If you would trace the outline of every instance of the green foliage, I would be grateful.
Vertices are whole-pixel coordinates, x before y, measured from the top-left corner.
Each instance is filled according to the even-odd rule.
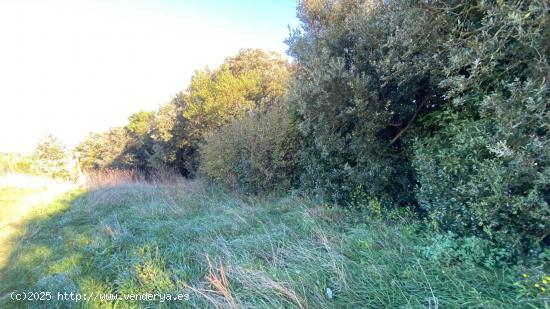
[[[128,119],[128,123],[126,127],[129,132],[137,136],[141,136],[145,135],[148,131],[152,120],[154,116],[154,112],[146,111],[141,111],[131,115]]]
[[[200,173],[216,182],[241,191],[255,193],[272,190],[289,188],[296,174],[297,153],[300,146],[300,138],[296,127],[292,120],[286,104],[278,104],[269,108],[260,110],[224,126],[210,134],[206,139],[200,151],[201,158]]]
[[[236,56],[227,58],[221,66],[214,70],[206,69],[195,73],[187,90],[179,93],[169,102],[155,112],[141,111],[130,116],[125,127],[112,129],[108,132],[91,135],[78,146],[82,168],[87,169],[124,168],[136,169],[146,173],[159,169],[168,168],[178,170],[184,175],[191,177],[195,175],[199,164],[199,147],[208,133],[259,108],[266,108],[286,93],[289,70],[289,64],[278,54],[255,49],[242,49]]]
[[[151,138],[151,130],[155,116],[155,112],[143,111],[132,114],[128,119],[128,124],[123,127],[116,127],[102,133],[90,133],[76,148],[82,170],[115,168],[120,169],[136,169],[144,172],[153,165],[149,160],[153,155],[154,151],[159,151],[160,146],[154,147],[156,145]],[[154,158],[155,164],[159,165],[159,160]]]
[[[186,91],[180,93],[155,113],[141,112],[130,117],[128,125],[90,138],[81,145],[81,161],[84,168],[124,167],[145,170],[176,168],[185,176],[194,176],[199,166],[203,175],[218,183],[247,192],[256,192],[289,187],[293,182],[326,201],[361,210],[376,218],[390,218],[411,211],[426,217],[433,227],[454,233],[461,244],[453,247],[460,259],[465,260],[470,251],[491,244],[515,257],[525,253],[540,254],[550,245],[550,201],[548,89],[550,39],[548,7],[544,0],[514,1],[432,1],[302,0],[297,7],[302,25],[288,38],[289,53],[294,59],[291,78],[288,63],[278,55],[258,50],[244,49],[217,68],[197,71]],[[281,101],[289,102],[289,108],[277,105]]]
[[[32,174],[32,159],[30,156],[26,155],[10,153],[0,153],[0,175],[11,173]]]
[[[286,85],[289,73],[288,68],[288,63],[278,54],[255,49],[242,49],[236,57],[227,58],[219,69],[213,70],[196,71],[187,90],[186,105],[182,111],[185,124],[186,154],[184,160],[191,161],[187,174],[193,174],[198,167],[199,159],[198,149],[208,133],[221,127],[236,119],[242,118],[248,113],[271,105],[286,92]]]
[[[349,202],[347,205],[349,208],[363,212],[366,216],[372,219],[378,219],[382,218],[382,215],[390,212],[383,211],[382,206],[379,200],[375,197],[369,196],[366,192],[364,188],[360,185],[353,190],[350,196]]]
[[[301,161],[304,172],[302,180],[305,187],[334,202],[348,203],[355,189],[361,187],[370,196],[378,198],[385,208],[397,204],[408,204],[412,202],[412,175],[408,156],[400,140],[416,127],[418,117],[433,110],[440,104],[437,82],[442,73],[442,56],[440,50],[444,21],[417,5],[396,1],[386,4],[367,1],[301,1],[299,13],[303,29],[294,33],[289,42],[291,53],[296,59],[297,66],[289,96],[302,120],[300,127],[306,139]]]
[[[290,89],[290,99],[300,117],[300,128],[305,137],[300,163],[303,170],[302,184],[325,199],[357,208],[368,208],[370,201],[379,201],[385,210],[401,205],[418,205],[421,213],[428,216],[436,226],[465,237],[479,237],[509,251],[515,256],[528,252],[536,254],[550,244],[549,142],[548,89],[550,39],[548,9],[545,1],[392,1],[388,2],[311,0],[300,2],[299,9],[302,29],[294,33],[289,40],[292,55],[296,58],[296,72]]]
[[[287,62],[278,54],[255,49],[243,49],[234,57],[227,58],[219,69],[212,70],[197,71],[191,81],[188,91],[188,103],[184,111],[184,116],[193,126],[197,126],[202,134],[219,127],[233,120],[242,116],[247,112],[259,107],[267,106],[286,93],[286,82],[289,74]]]
[[[42,176],[55,178],[66,179],[66,180],[75,178],[78,171],[74,161],[72,155],[60,141],[52,135],[48,135],[41,139],[37,144],[33,152],[29,154],[7,153],[0,153],[0,175],[11,173]]]
[[[418,138],[414,143],[414,162],[419,184],[416,196],[419,203],[439,226],[462,235],[476,235],[491,240],[515,254],[530,252],[535,254],[550,244],[549,171],[550,155],[548,105],[548,75],[550,71],[547,58],[550,47],[547,6],[543,1],[530,1],[520,4],[509,0],[493,3],[465,4],[444,10],[456,13],[452,37],[446,43],[450,56],[450,61],[441,85],[446,91],[445,97],[450,103],[443,112],[432,118],[440,129],[425,137]]]
[[[32,172],[37,175],[45,176],[55,178],[61,178],[66,179],[71,178],[72,174],[69,168],[71,158],[69,153],[66,148],[58,139],[51,135],[48,135],[39,141],[34,150],[32,157]]]
[[[155,112],[141,112],[131,115],[126,126],[90,136],[76,149],[83,169],[128,168],[150,171],[174,168],[189,177],[199,173],[211,181],[248,194],[288,189],[297,183],[326,201],[347,206],[347,210],[317,205],[300,197],[234,197],[210,187],[206,191],[196,182],[177,181],[169,185],[140,182],[101,187],[75,199],[69,195],[48,207],[20,233],[25,241],[15,245],[7,266],[1,270],[0,295],[12,290],[56,290],[129,293],[152,292],[193,292],[195,296],[189,307],[430,307],[548,307],[550,251],[550,198],[549,85],[550,23],[547,0],[442,1],[300,0],[297,13],[303,25],[288,38],[293,67],[277,54],[246,48],[217,68],[196,71],[188,88]],[[52,177],[68,177],[67,152],[54,137],[48,137],[37,146],[31,162],[23,157],[0,157],[0,172],[29,170]],[[9,215],[23,199],[16,197],[21,191],[3,191]],[[421,215],[424,224],[408,222]],[[0,296],[0,304],[16,305]],[[174,242],[173,235],[179,235],[182,241]]]
[[[198,164],[196,145],[199,141],[196,137],[191,135],[189,122],[183,115],[185,109],[187,106],[188,96],[185,92],[180,92],[158,110],[153,118],[148,136],[150,140],[148,144],[153,144],[149,152],[148,162],[150,167],[157,168],[162,166],[178,170],[183,176],[191,176],[192,172],[195,171]]]
[[[464,263],[472,265],[484,265],[490,268],[495,267],[500,265],[510,257],[511,253],[503,249],[495,249],[494,244],[485,239],[473,236],[469,237],[459,237],[450,231],[448,234],[442,234],[433,236],[429,245],[425,246],[420,246],[419,249],[427,258],[435,262],[445,265],[450,265],[460,263]]]
[[[141,112],[135,113],[128,118],[128,122],[124,127],[124,129],[128,138],[123,152],[120,157],[120,162],[126,166],[144,172],[148,172],[149,168],[152,167],[149,161],[152,155],[152,148],[155,144],[150,136],[150,132],[155,113],[156,112],[142,111]]]
[[[537,171],[537,165],[521,153],[513,154],[507,144],[491,140],[489,120],[450,125],[433,137],[416,142],[415,163],[420,185],[417,191],[417,196],[420,206],[427,211],[437,225],[463,235],[479,235],[495,241],[515,253],[521,253],[527,248],[542,246],[548,232],[549,212],[545,191],[545,175]]]
[[[125,156],[125,151],[130,139],[127,131],[123,128],[113,128],[108,131],[103,133],[91,133],[76,147],[75,152],[79,159],[80,165],[83,170],[112,168],[126,168],[130,166],[129,163],[128,156]]]

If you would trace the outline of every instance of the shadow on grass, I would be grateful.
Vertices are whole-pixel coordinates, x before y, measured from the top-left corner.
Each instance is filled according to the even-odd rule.
[[[162,235],[168,235],[169,231],[155,235],[149,235],[151,227],[162,222],[163,214],[152,208],[159,207],[161,192],[153,192],[159,188],[143,184],[139,186],[111,186],[89,191],[79,190],[64,194],[18,223],[19,233],[7,241],[13,244],[6,264],[0,271],[0,308],[113,307],[142,307],[146,306],[163,307],[193,307],[188,300],[173,302],[161,302],[160,295],[154,296],[157,301],[129,301],[122,299],[115,300],[103,299],[111,294],[140,293],[167,293],[180,298],[187,292],[178,277],[169,276],[165,262],[159,251]],[[177,210],[170,214],[172,219],[178,217]],[[154,222],[146,222],[150,216],[155,217]]]

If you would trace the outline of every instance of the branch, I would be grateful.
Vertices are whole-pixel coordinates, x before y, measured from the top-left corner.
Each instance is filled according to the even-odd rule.
[[[391,140],[389,145],[391,145],[395,143],[409,128],[415,119],[421,109],[422,103],[418,108],[413,116],[406,126],[401,130],[399,132],[395,137]]]

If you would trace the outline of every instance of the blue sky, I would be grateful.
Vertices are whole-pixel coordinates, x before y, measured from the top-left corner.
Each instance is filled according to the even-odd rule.
[[[186,87],[193,72],[206,66],[215,67],[226,57],[234,55],[241,48],[260,48],[285,53],[287,46],[282,42],[289,34],[288,27],[297,28],[295,0],[262,1],[166,0],[94,0],[2,0],[0,4],[0,97],[0,151],[29,152],[40,137],[52,133],[70,146],[75,146],[89,131],[102,131],[114,126],[123,125],[130,114],[142,110],[152,110],[166,102],[176,93]]]

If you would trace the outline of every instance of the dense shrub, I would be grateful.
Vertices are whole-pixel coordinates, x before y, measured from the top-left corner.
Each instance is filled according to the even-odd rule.
[[[213,132],[206,138],[206,142],[201,148],[201,159],[200,172],[207,177],[218,183],[246,192],[258,193],[263,191],[280,189],[289,187],[295,175],[297,157],[300,141],[298,132],[290,116],[287,104],[278,104],[266,109],[261,109],[241,119],[235,121]]]
[[[484,265],[490,268],[500,265],[510,257],[511,253],[501,248],[495,248],[491,242],[485,239],[474,236],[461,237],[449,231],[447,234],[437,234],[433,236],[429,245],[418,247],[419,251],[427,258],[434,262],[442,264],[446,266],[462,262],[463,263]]]
[[[421,207],[428,212],[439,226],[462,235],[478,235],[496,242],[515,254],[530,249],[537,251],[550,243],[549,174],[549,158],[548,77],[550,72],[547,57],[550,46],[548,8],[544,1],[500,1],[496,3],[482,2],[476,5],[464,4],[453,9],[456,20],[453,35],[446,43],[451,60],[446,70],[447,74],[441,85],[446,91],[446,98],[450,103],[446,108],[425,117],[438,124],[440,129],[426,137],[418,138],[414,144],[414,163],[418,177],[419,185],[416,196]]]
[[[515,149],[504,140],[496,140],[494,133],[494,121],[489,119],[453,123],[432,137],[420,139],[415,143],[415,165],[420,185],[417,191],[417,198],[422,208],[428,211],[438,226],[454,231],[462,235],[481,235],[498,242],[516,252],[532,246],[542,244],[548,236],[550,216],[547,187],[548,183],[547,164],[548,145],[537,138],[530,140],[526,137],[521,146]]]
[[[286,93],[289,73],[288,62],[278,54],[257,49],[241,49],[238,54],[233,57],[228,57],[220,67],[214,70],[197,71],[193,77],[187,90],[187,103],[182,112],[183,119],[186,123],[184,137],[186,141],[185,146],[184,160],[189,167],[187,173],[192,176],[196,172],[200,159],[199,145],[203,142],[208,133],[244,116],[248,113],[260,108],[267,107]]]
[[[459,236],[480,237],[515,254],[529,250],[537,253],[550,243],[549,178],[549,149],[548,88],[550,39],[548,5],[545,1],[336,1],[310,0],[300,2],[299,11],[302,27],[289,38],[291,54],[296,58],[296,71],[290,91],[290,99],[300,118],[299,127],[305,138],[300,158],[303,185],[326,199],[354,207],[380,202],[383,209],[393,205],[413,204],[438,227],[455,232]]]
[[[386,207],[397,204],[409,204],[413,202],[411,169],[408,156],[401,141],[417,127],[417,118],[439,107],[441,94],[437,84],[443,75],[441,45],[443,38],[445,19],[433,14],[420,5],[391,1],[387,4],[368,1],[302,1],[299,8],[302,30],[296,31],[289,40],[291,54],[295,57],[297,66],[290,92],[290,99],[302,119],[300,128],[305,137],[305,147],[301,153],[302,181],[304,187],[317,193],[326,199],[339,203],[349,203],[358,190],[362,190],[371,198],[377,199]]]

